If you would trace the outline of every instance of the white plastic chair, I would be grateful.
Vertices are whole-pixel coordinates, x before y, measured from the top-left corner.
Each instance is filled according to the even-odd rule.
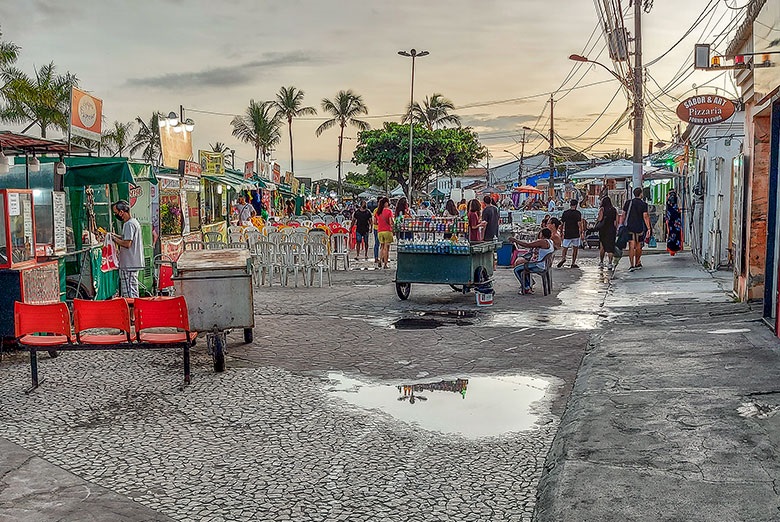
[[[331,244],[330,254],[333,265],[333,270],[338,270],[338,260],[343,258],[345,270],[349,270],[349,235],[345,233],[335,233],[330,236],[330,246]]]
[[[245,239],[250,249],[260,240],[261,234],[257,229],[249,229],[245,231]]]
[[[288,235],[288,241],[296,243],[302,246],[306,244],[307,240],[307,233],[300,231],[295,232]]]
[[[327,271],[329,286],[332,286],[330,267],[330,260],[328,254],[326,244],[314,242],[306,245],[307,253],[307,267],[309,286],[313,286],[313,273],[316,269],[319,273],[319,286],[323,287],[323,272]]]
[[[274,272],[280,267],[276,262],[275,245],[267,241],[258,241],[250,250],[252,257],[253,283],[257,286],[265,285],[266,277],[270,286],[272,286],[273,276]],[[281,283],[281,272],[279,269],[280,277],[280,285]]]
[[[241,231],[236,232],[230,232],[228,235],[228,243],[235,243],[243,241],[243,235]]]
[[[237,225],[230,225],[228,228],[228,234],[237,233],[239,233],[239,235],[242,231],[242,227]]]
[[[279,252],[281,277],[283,286],[287,286],[288,282],[288,275],[291,270],[294,276],[294,282],[296,289],[298,285],[298,276],[299,270],[304,276],[304,285],[307,285],[306,278],[302,271],[306,268],[305,264],[306,256],[302,246],[291,242],[283,242],[278,245]]]
[[[279,231],[274,231],[267,236],[267,240],[272,243],[276,245],[286,240],[286,235],[284,235],[278,232]]]

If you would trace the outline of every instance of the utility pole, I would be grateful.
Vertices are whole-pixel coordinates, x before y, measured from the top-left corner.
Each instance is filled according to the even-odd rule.
[[[555,194],[554,181],[554,101],[552,93],[550,99],[550,130],[549,143],[550,147],[549,152],[549,169],[550,173],[549,180],[549,199],[553,199]]]
[[[632,182],[633,188],[642,187],[642,179],[643,167],[642,163],[643,153],[643,84],[642,61],[641,28],[642,2],[639,0],[634,0],[634,42],[635,46],[633,76],[634,119],[633,138],[633,155]]]
[[[524,148],[526,136],[526,132],[523,128],[523,134],[521,144],[521,152],[519,161],[518,172],[518,186],[522,185],[523,166],[524,154]]]

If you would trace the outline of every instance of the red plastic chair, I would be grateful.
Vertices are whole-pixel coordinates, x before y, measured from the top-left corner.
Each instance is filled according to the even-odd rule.
[[[21,345],[40,347],[50,349],[72,343],[71,324],[70,313],[66,304],[61,302],[48,304],[29,304],[16,301],[14,305],[14,320],[15,336]],[[34,334],[49,334],[47,335],[32,335]]]
[[[73,304],[74,310],[73,320],[76,338],[79,343],[106,345],[131,342],[130,310],[127,301],[121,298],[102,301],[95,301],[75,299]],[[112,334],[82,333],[95,329],[119,329],[121,333]]]
[[[138,341],[159,344],[193,343],[198,333],[190,331],[186,301],[183,296],[170,297],[136,298],[134,307],[136,335]],[[176,329],[179,331],[164,333],[144,331],[152,328],[167,328]]]
[[[332,231],[335,233],[338,229],[339,229],[344,227],[339,223],[337,221],[333,221],[327,225],[331,230]]]
[[[287,223],[289,227],[298,228],[300,227],[300,223],[299,223],[295,221],[291,221]]]

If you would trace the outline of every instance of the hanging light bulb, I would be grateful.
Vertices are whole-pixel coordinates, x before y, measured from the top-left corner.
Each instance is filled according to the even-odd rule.
[[[64,175],[66,172],[66,166],[64,162],[60,161],[59,161],[55,163],[55,173],[58,175]]]
[[[181,125],[177,125],[173,126],[173,131],[176,133],[180,133],[184,130],[184,126],[182,123]]]
[[[162,114],[157,114],[158,125],[161,129],[167,125],[167,121],[166,117]]]
[[[174,127],[178,124],[179,120],[178,115],[174,112],[170,112],[167,118],[167,124],[172,127]]]
[[[192,119],[188,118],[184,123],[186,131],[191,132],[194,130],[194,122]]]

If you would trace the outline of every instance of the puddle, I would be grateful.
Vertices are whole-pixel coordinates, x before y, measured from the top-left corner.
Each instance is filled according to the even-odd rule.
[[[430,379],[425,382],[409,382],[398,384],[374,384],[347,377],[339,373],[329,373],[326,389],[329,394],[364,409],[381,411],[403,422],[413,424],[424,430],[459,435],[473,439],[533,429],[542,415],[548,412],[548,406],[540,404],[552,382],[546,379],[523,376],[478,377],[449,379]]]
[[[706,332],[712,334],[724,334],[743,333],[750,332],[750,329],[744,328],[739,328],[735,329],[720,329]]]
[[[389,324],[389,328],[394,329],[433,329],[445,326],[471,326],[476,323],[472,319],[477,318],[477,312],[469,310],[453,310],[451,311],[422,311],[407,313],[405,317]]]

